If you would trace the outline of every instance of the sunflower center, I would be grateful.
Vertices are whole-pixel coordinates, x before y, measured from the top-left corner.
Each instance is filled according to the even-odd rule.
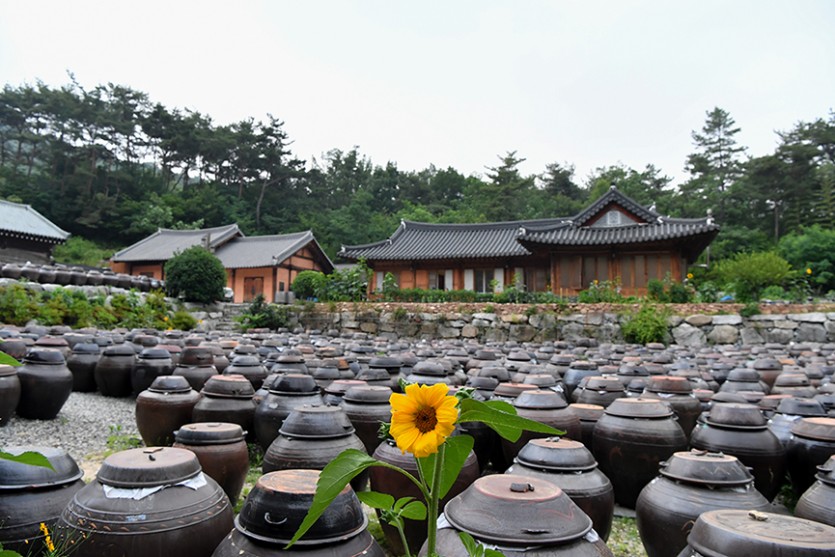
[[[417,412],[415,416],[415,427],[422,433],[427,433],[434,430],[438,422],[435,409],[434,407],[421,407]]]

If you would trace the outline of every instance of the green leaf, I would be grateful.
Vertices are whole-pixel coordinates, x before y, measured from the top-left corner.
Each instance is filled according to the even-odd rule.
[[[484,552],[484,556],[487,557],[505,557],[504,554],[496,550],[492,549],[485,548]]]
[[[448,438],[445,442],[445,454],[440,484],[439,498],[443,498],[449,491],[458,477],[463,466],[473,447],[474,441],[472,437],[468,435],[460,435]],[[430,455],[434,457],[438,455]]]
[[[406,496],[399,499],[394,503],[392,509],[399,512],[404,507],[416,497]]]
[[[395,503],[394,497],[388,494],[371,491],[365,491],[363,492],[357,492],[356,494],[360,501],[372,508],[379,509],[392,509]]]
[[[515,415],[515,410],[506,403],[495,401],[491,404],[472,399],[460,400],[460,409],[459,422],[470,422],[475,421],[484,423],[493,429],[502,437],[512,442],[518,441],[522,431],[530,431],[544,433],[552,435],[561,435],[565,433],[544,424]],[[512,412],[506,411],[509,406]]]
[[[481,554],[483,549],[474,539],[471,535],[465,532],[459,532],[459,537],[467,552],[469,556],[473,557],[477,557]]]
[[[8,365],[16,367],[23,365],[19,361],[14,358],[3,352],[0,352],[0,365]],[[0,557],[2,557],[2,554],[0,554]]]
[[[47,458],[47,457],[40,453],[29,451],[16,455],[0,451],[0,459],[19,463],[23,464],[47,468],[54,470],[52,465]]]
[[[425,520],[427,515],[427,506],[421,501],[414,500],[407,504],[400,512],[401,517],[413,520]]]
[[[0,557],[21,557],[23,556],[19,553],[14,551],[8,550],[0,550]]]
[[[353,478],[371,466],[380,466],[403,472],[398,467],[375,460],[366,453],[355,449],[346,449],[327,465],[321,472],[311,506],[302,523],[286,547],[288,548],[301,538],[315,523],[337,496]]]

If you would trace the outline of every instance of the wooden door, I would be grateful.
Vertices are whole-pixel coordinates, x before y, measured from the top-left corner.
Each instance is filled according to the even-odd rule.
[[[248,277],[244,279],[244,302],[249,302],[253,301],[255,297],[263,293],[264,280],[263,277]]]

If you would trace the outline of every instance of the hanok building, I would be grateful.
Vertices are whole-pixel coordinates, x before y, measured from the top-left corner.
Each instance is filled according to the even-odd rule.
[[[620,192],[614,187],[574,217],[474,224],[437,224],[403,221],[390,238],[376,243],[343,247],[338,255],[349,260],[363,259],[375,272],[375,279],[368,289],[381,290],[385,273],[392,273],[400,288],[471,290],[478,292],[501,291],[507,285],[515,284],[530,291],[547,291],[566,296],[576,295],[595,281],[610,281],[619,283],[623,295],[641,295],[646,293],[648,280],[668,278],[679,282],[686,276],[688,268],[715,237],[720,228],[709,215],[701,219],[670,218],[660,215],[652,207],[646,208]]]
[[[47,264],[51,262],[51,252],[55,246],[66,241],[70,234],[57,226],[29,205],[21,204],[0,200],[0,261],[12,263],[24,263]]]
[[[280,302],[300,271],[313,270],[330,273],[334,266],[310,231],[289,234],[246,237],[236,224],[226,226],[196,230],[177,230],[161,229],[150,236],[116,253],[111,259],[111,267],[114,271],[136,275],[143,275],[164,280],[164,264],[176,254],[195,245],[202,245],[212,252],[222,263],[227,272],[227,286],[233,290],[233,302],[238,303],[249,302],[261,293],[268,302]]]

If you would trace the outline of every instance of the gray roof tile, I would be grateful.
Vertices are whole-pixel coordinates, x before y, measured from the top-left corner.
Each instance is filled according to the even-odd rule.
[[[71,235],[57,226],[29,205],[21,204],[0,200],[0,229],[17,235],[61,241],[65,240]]]
[[[329,274],[333,269],[333,265],[316,240],[312,232],[308,231],[279,235],[244,237],[240,237],[220,247],[214,254],[221,260],[225,268],[243,268],[266,267],[279,264],[311,242],[315,244],[315,248],[319,251],[324,262],[326,262],[324,271]]]
[[[210,248],[216,249],[236,236],[243,236],[236,223],[224,226],[195,230],[180,230],[160,229],[155,233],[116,253],[111,259],[116,262],[161,261],[166,261],[177,253],[196,245],[202,244],[206,235],[209,235]]]

